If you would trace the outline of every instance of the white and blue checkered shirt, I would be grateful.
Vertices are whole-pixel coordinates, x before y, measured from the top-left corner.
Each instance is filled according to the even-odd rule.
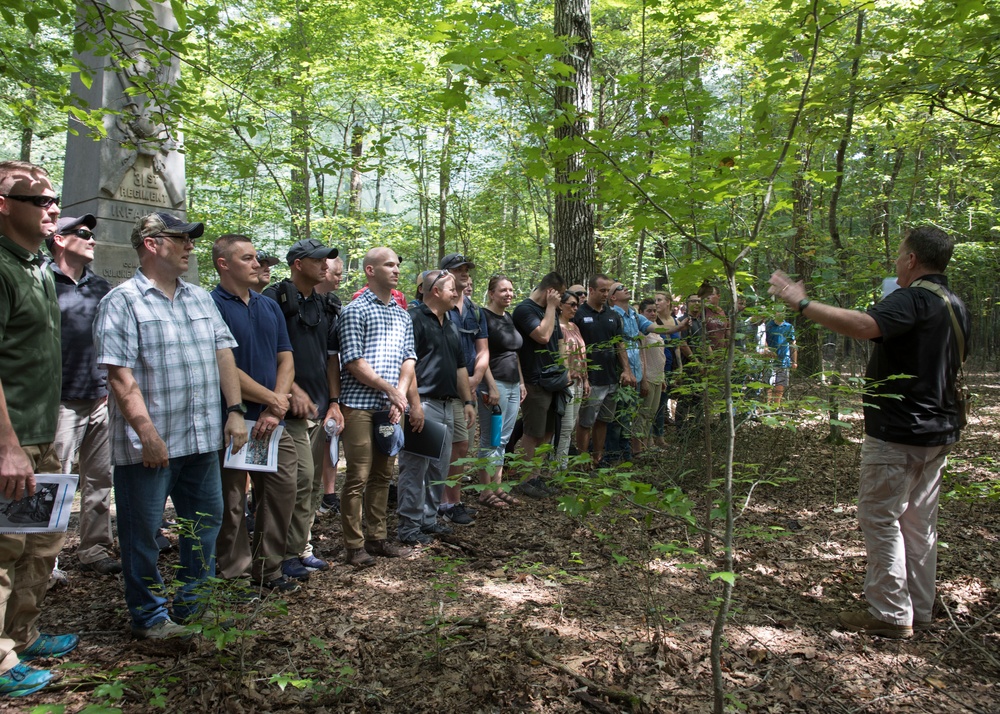
[[[377,375],[390,384],[397,385],[402,364],[406,359],[416,359],[412,322],[408,314],[392,298],[387,306],[371,291],[365,291],[343,308],[338,325],[342,369],[340,403],[351,408],[365,410],[382,410],[388,408],[388,399],[385,393],[362,384],[346,369],[346,364],[363,358]]]
[[[237,345],[208,292],[179,279],[173,301],[152,284],[140,270],[133,277],[110,292],[100,303],[94,326],[98,365],[131,368],[153,424],[166,445],[170,458],[214,452],[223,447],[223,432],[220,383],[216,351]],[[124,465],[142,463],[142,448],[137,433],[127,423],[114,399],[109,399],[112,464]]]

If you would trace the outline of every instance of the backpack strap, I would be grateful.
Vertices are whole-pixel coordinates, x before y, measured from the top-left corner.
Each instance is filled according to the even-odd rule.
[[[965,343],[965,337],[959,323],[951,301],[947,293],[942,286],[933,282],[920,279],[911,282],[910,287],[921,288],[932,292],[943,300],[947,308],[950,315],[957,344],[961,363],[963,364],[966,358]]]

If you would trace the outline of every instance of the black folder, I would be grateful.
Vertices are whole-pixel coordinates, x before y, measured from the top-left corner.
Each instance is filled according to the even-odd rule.
[[[403,450],[414,455],[437,460],[441,458],[445,448],[447,437],[447,427],[442,423],[425,419],[423,429],[419,432],[414,432],[410,426],[409,415],[405,414],[403,428],[405,442]]]

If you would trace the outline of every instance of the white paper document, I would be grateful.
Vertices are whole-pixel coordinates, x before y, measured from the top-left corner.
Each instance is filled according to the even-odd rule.
[[[9,534],[55,532],[66,532],[78,480],[77,474],[35,474],[35,494],[15,501],[0,494],[0,533]]]
[[[231,446],[227,446],[226,455],[223,466],[230,469],[269,472],[277,472],[278,443],[284,427],[279,424],[268,437],[261,439],[255,439],[252,434],[256,421],[246,421],[249,439],[246,444],[234,454],[231,451]]]

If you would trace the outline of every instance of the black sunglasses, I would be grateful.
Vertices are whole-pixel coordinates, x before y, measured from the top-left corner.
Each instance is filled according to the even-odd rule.
[[[94,233],[88,229],[84,228],[79,228],[63,235],[75,235],[80,238],[85,240],[89,240],[94,237]]]
[[[433,289],[436,284],[444,277],[450,275],[449,271],[446,269],[440,271],[440,273],[431,283],[429,287],[424,286],[424,294],[429,294]]]
[[[47,208],[54,204],[58,206],[60,202],[60,196],[46,196],[38,195],[32,196],[24,195],[0,194],[5,198],[23,202],[29,202],[40,208]]]

